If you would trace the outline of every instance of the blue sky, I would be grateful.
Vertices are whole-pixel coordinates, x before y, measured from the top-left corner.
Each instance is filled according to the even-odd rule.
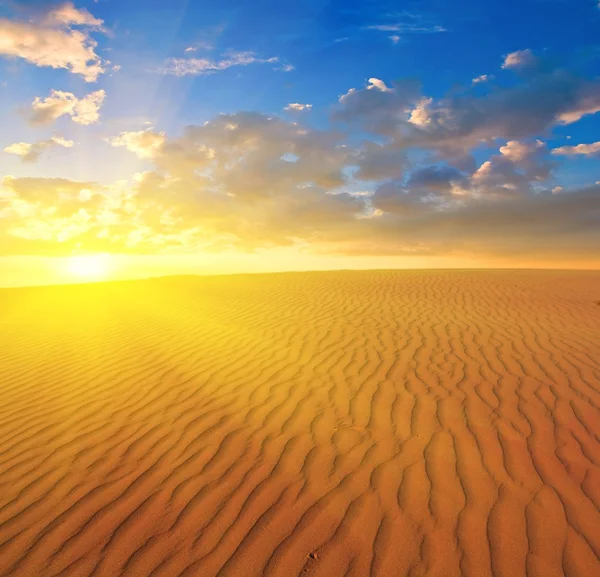
[[[281,248],[288,245],[319,253],[376,256],[413,253],[511,258],[525,249],[488,241],[479,250],[476,235],[450,234],[437,239],[432,230],[461,230],[462,218],[489,219],[498,239],[515,225],[493,220],[494,212],[529,210],[565,210],[560,194],[583,200],[587,215],[597,209],[600,154],[595,146],[600,136],[600,46],[597,42],[600,14],[597,0],[415,1],[321,0],[292,3],[272,1],[108,0],[61,2],[3,0],[0,6],[0,107],[4,127],[0,139],[0,173],[5,191],[0,198],[0,231],[6,239],[3,256],[66,255],[79,251],[162,253]],[[55,178],[74,183],[69,190],[88,184],[103,200],[102,215],[113,210],[106,199],[117,189],[140,209],[126,236],[112,235],[128,217],[111,213],[114,222],[100,224],[88,204],[52,223],[48,216],[70,192],[57,191]],[[562,259],[589,261],[598,240],[585,217],[553,228],[541,227],[539,234],[553,236],[527,257],[548,259],[550,248],[560,243]],[[220,209],[228,218],[186,220],[182,215],[200,210],[207,190],[229,199]],[[140,185],[141,173],[165,179],[160,203]],[[304,208],[313,220],[297,222],[302,189],[320,194]],[[234,126],[251,148],[229,147],[228,125]],[[141,214],[159,204],[165,223],[150,225]],[[319,217],[322,208],[336,216],[351,213],[331,230]],[[211,149],[212,166],[201,163],[189,172],[199,149]],[[242,191],[244,181],[261,183],[261,194]],[[516,230],[523,248],[530,243],[531,230]],[[25,190],[36,177],[36,200]],[[197,191],[182,204],[182,182],[186,191]],[[411,236],[394,236],[398,228],[410,230]],[[270,181],[284,187],[267,193]],[[289,218],[289,228],[281,227],[281,218]],[[294,172],[280,182],[281,171]],[[295,126],[306,132],[292,135]],[[333,197],[341,206],[328,206]],[[144,243],[135,244],[144,230]]]

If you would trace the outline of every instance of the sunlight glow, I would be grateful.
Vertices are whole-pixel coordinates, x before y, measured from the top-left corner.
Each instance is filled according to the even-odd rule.
[[[107,254],[96,254],[92,255],[79,255],[71,257],[68,261],[67,268],[70,275],[83,279],[92,280],[99,280],[107,278],[110,274],[112,268],[111,257]]]

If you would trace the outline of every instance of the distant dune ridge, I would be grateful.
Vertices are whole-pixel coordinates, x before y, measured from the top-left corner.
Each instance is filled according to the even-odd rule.
[[[422,576],[591,577],[600,575],[600,350],[600,273],[547,271],[361,271],[173,278],[92,285],[0,290],[0,576],[15,577],[310,576],[329,577]]]

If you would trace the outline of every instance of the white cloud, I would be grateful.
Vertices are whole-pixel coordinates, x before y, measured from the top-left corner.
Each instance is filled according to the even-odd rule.
[[[258,63],[275,63],[279,61],[278,57],[261,58],[251,51],[246,51],[242,52],[229,52],[225,57],[220,60],[214,60],[206,58],[174,58],[168,59],[165,63],[165,67],[158,71],[164,74],[171,74],[176,76],[199,75],[212,73],[225,70],[232,67],[239,66],[245,66]]]
[[[68,26],[74,25],[79,26],[86,26],[98,28],[101,28],[103,24],[103,20],[98,19],[85,9],[77,9],[72,2],[67,2],[49,12],[46,18],[46,23]]]
[[[23,162],[36,162],[44,151],[54,147],[72,148],[74,144],[73,141],[64,139],[63,137],[52,137],[52,138],[34,143],[29,143],[21,142],[12,144],[4,148],[4,152],[19,156]]]
[[[401,39],[402,38],[398,35],[390,35],[388,38],[393,42],[391,43],[397,44]]]
[[[45,124],[50,123],[64,115],[70,116],[75,123],[83,125],[90,125],[98,122],[99,118],[99,110],[102,105],[106,95],[105,90],[99,90],[91,93],[80,99],[77,98],[74,94],[67,92],[52,90],[50,96],[43,99],[37,96],[31,106],[32,111],[30,119],[33,124]]]
[[[433,33],[446,32],[445,28],[441,26],[433,24],[400,23],[371,25],[365,27],[365,29],[370,30],[385,32],[418,33]]]
[[[288,63],[284,64],[281,67],[277,68],[276,69],[276,70],[280,70],[284,72],[290,72],[294,70],[295,70],[295,66],[292,65]]]
[[[312,109],[313,104],[291,103],[284,108],[285,111],[303,111]]]
[[[374,89],[378,90],[382,92],[387,92],[391,91],[391,88],[387,87],[384,81],[381,80],[377,78],[368,78],[367,90]]]
[[[85,10],[77,10],[70,2],[48,13],[42,22],[26,22],[0,18],[0,56],[20,58],[38,66],[59,69],[66,69],[75,74],[81,75],[87,82],[94,82],[104,70],[104,62],[95,51],[97,42],[91,38],[87,30],[72,29],[72,26],[84,26],[99,30],[103,22],[95,18]]]
[[[535,65],[539,60],[529,48],[524,50],[512,52],[506,56],[502,66],[503,69],[511,69],[528,68]]]
[[[542,141],[538,140],[532,143],[521,142],[512,140],[514,141],[509,141],[503,146],[499,150],[502,156],[509,160],[513,163],[518,164],[523,162],[530,158],[538,152],[545,149],[546,145]]]
[[[395,32],[400,30],[400,25],[398,24],[388,24],[386,25],[370,25],[366,27],[366,29],[387,32]]]
[[[563,146],[552,150],[552,154],[557,155],[573,156],[578,155],[591,156],[600,154],[600,142],[596,142],[591,144],[581,144],[574,146]]]
[[[141,158],[152,158],[164,145],[166,138],[163,132],[158,133],[154,132],[150,129],[142,131],[123,132],[118,136],[108,140],[113,147],[123,147],[134,153]]]
[[[487,82],[493,78],[493,76],[485,74],[477,77],[472,80],[473,85],[474,84],[478,84]]]
[[[410,116],[408,122],[412,124],[417,126],[424,127],[428,125],[431,121],[431,117],[429,112],[429,108],[432,104],[433,100],[432,98],[423,97],[419,102],[415,108],[411,111]]]

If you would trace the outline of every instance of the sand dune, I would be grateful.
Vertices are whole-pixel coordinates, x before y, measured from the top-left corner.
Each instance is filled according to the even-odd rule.
[[[600,273],[501,271],[374,271],[163,279],[81,286],[0,290],[0,576],[323,576],[582,576],[600,576],[600,318]]]

